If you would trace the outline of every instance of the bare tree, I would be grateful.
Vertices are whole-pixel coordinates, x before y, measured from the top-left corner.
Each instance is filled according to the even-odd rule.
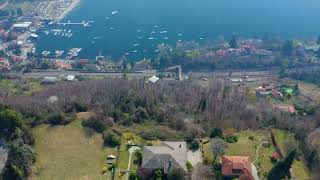
[[[222,139],[218,138],[213,138],[211,141],[212,150],[214,157],[214,162],[216,162],[216,159],[217,157],[225,154],[225,150],[227,147],[227,145]]]

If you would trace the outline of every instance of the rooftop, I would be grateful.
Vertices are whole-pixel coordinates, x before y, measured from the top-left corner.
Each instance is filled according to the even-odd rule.
[[[187,152],[186,143],[184,142],[164,142],[163,141],[162,146],[145,146],[143,150],[143,154],[142,167],[148,169],[163,169],[166,174],[171,169],[170,165],[175,168],[182,168],[186,173],[187,171],[186,165],[187,159]]]

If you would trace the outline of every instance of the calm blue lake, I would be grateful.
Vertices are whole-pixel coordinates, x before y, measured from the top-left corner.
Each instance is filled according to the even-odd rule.
[[[195,41],[201,43],[215,39],[220,35],[225,36],[227,40],[234,32],[247,37],[270,35],[286,38],[312,38],[320,34],[320,0],[83,0],[77,8],[76,8],[66,17],[60,22],[71,22],[94,21],[89,28],[78,25],[51,26],[43,30],[49,30],[50,34],[39,33],[40,37],[37,44],[38,53],[44,50],[50,50],[52,53],[55,50],[63,50],[67,51],[71,48],[75,47],[84,48],[80,54],[80,58],[93,58],[101,52],[102,55],[111,56],[115,59],[125,55],[131,60],[146,58],[156,55],[156,49],[159,44],[165,44],[174,45],[179,41]],[[67,37],[55,36],[51,33],[52,29],[61,29],[72,30],[72,37]]]

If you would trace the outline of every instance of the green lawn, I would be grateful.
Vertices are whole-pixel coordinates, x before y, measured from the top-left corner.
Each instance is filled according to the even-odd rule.
[[[81,120],[77,120],[66,126],[56,126],[52,127],[48,125],[41,125],[33,130],[36,139],[36,143],[34,147],[37,153],[37,159],[31,179],[58,179],[56,180],[64,179],[75,180],[82,179],[106,179],[108,175],[101,175],[102,166],[106,166],[106,156],[109,154],[117,155],[117,149],[103,148],[103,142],[100,134],[86,132],[81,126]]]
[[[292,167],[292,175],[298,179],[301,180],[310,179],[309,171],[308,170],[304,161],[299,161],[295,160]],[[285,153],[289,150],[286,149],[286,142],[291,141],[296,142],[293,134],[284,131],[278,130],[274,130],[274,133],[276,137],[278,143],[284,154]]]
[[[239,139],[237,143],[231,143],[233,144],[228,143],[228,150],[226,151],[226,155],[238,155],[240,156],[245,155],[250,156],[251,162],[255,161],[256,157],[256,151],[257,147],[261,144],[262,139],[268,139],[271,144],[270,134],[268,131],[244,131],[236,134],[239,138]],[[258,154],[258,158],[255,164],[259,173],[260,178],[265,176],[267,172],[269,172],[272,167],[272,164],[270,160],[270,156],[269,155],[275,150],[273,149],[272,145],[268,148],[266,148],[261,146],[259,149]],[[253,136],[255,140],[250,140],[248,136]]]

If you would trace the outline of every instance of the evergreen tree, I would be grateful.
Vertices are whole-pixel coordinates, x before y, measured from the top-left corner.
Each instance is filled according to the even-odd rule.
[[[294,150],[290,152],[285,159],[280,161],[276,163],[270,171],[267,177],[268,180],[280,180],[286,178],[286,177],[291,178],[290,169],[295,157],[296,153],[296,151]]]

